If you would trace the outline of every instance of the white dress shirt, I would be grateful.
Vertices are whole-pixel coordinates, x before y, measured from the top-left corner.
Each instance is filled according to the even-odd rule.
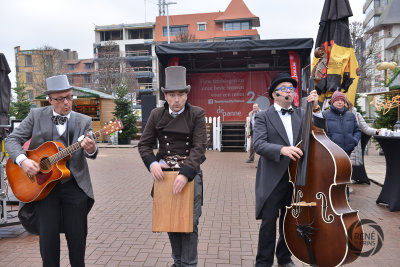
[[[289,141],[290,145],[293,146],[293,133],[291,119],[291,113],[290,115],[287,111],[284,116],[281,111],[282,107],[276,103],[274,103],[274,106],[279,115],[281,119],[287,134]],[[291,106],[290,106],[289,109],[293,107]]]

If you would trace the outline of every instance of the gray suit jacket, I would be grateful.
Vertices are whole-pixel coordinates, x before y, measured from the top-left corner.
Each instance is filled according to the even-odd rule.
[[[52,141],[52,133],[53,125],[51,120],[53,109],[52,105],[47,107],[32,109],[28,116],[20,124],[7,138],[5,142],[5,146],[11,159],[15,162],[17,156],[21,154],[27,154],[22,148],[22,146],[25,142],[31,139],[29,150],[32,150],[38,147],[46,141]],[[84,149],[79,149],[74,152],[69,160],[69,169],[80,187],[92,200],[91,205],[94,203],[94,196],[88,167],[86,157],[94,159],[97,157],[98,150],[91,157]],[[92,130],[91,122],[91,118],[80,113],[72,112],[70,119],[70,125],[73,124],[74,128],[72,144],[76,142],[79,137]],[[28,220],[33,220],[32,216],[34,215],[34,201],[32,205],[25,205],[21,207],[19,216],[25,228],[32,233],[37,233],[35,229]],[[30,210],[26,209],[25,215],[23,209],[28,206]]]
[[[273,105],[266,110],[257,113],[255,119],[255,124],[253,129],[254,147],[256,153],[260,155],[257,171],[255,188],[256,200],[256,219],[261,219],[262,214],[261,213],[263,205],[288,169],[290,162],[290,158],[285,156],[280,155],[280,151],[283,146],[290,146],[289,140],[286,131],[278,113]],[[295,108],[291,118],[294,145],[298,144],[301,140],[301,132],[303,117],[305,112],[301,109]],[[318,127],[325,128],[325,119],[314,117],[314,124]]]

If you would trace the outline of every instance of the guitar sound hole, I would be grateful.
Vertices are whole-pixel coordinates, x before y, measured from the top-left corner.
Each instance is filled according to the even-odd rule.
[[[50,169],[51,165],[49,159],[47,158],[43,158],[40,163],[40,166],[41,170],[46,170]]]

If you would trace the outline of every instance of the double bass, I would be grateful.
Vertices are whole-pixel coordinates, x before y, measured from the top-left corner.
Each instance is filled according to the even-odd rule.
[[[301,261],[312,266],[327,267],[340,265],[352,262],[360,255],[363,245],[362,238],[363,232],[358,213],[349,206],[346,195],[346,186],[350,182],[352,169],[350,160],[347,154],[327,137],[323,129],[318,128],[312,124],[312,103],[308,103],[305,114],[302,131],[302,141],[297,145],[303,152],[303,157],[296,161],[291,161],[289,168],[289,178],[293,188],[292,202],[286,209],[284,220],[284,236],[287,246],[292,254]],[[320,81],[328,60],[326,52],[322,47],[315,50],[315,56],[319,59],[312,71],[310,82],[312,89],[316,82]]]

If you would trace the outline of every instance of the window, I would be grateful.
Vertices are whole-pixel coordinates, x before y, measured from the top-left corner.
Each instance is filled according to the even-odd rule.
[[[148,29],[144,28],[146,29],[136,29],[128,30],[128,39],[153,39],[153,34],[152,29]]]
[[[87,70],[92,69],[92,63],[85,63],[85,67],[83,67]]]
[[[206,24],[204,23],[199,23],[198,26],[198,31],[206,31]]]
[[[27,100],[29,101],[33,101],[33,91],[31,90],[27,90]]]
[[[30,84],[33,83],[33,76],[32,72],[26,72],[26,83]]]
[[[75,65],[73,64],[68,64],[68,70],[74,70],[75,69]]]
[[[250,21],[239,21],[237,22],[227,22],[223,25],[225,26],[225,31],[240,30],[246,30],[251,29]]]
[[[45,55],[45,59],[44,57],[45,64],[44,68],[46,72],[52,75],[53,67],[53,56],[51,55]]]
[[[122,40],[122,30],[117,30],[115,31],[104,31],[100,32],[100,41],[118,40]]]
[[[32,56],[30,55],[25,55],[25,66],[32,66]]]
[[[72,76],[67,76],[68,80],[70,84],[70,85],[74,85],[74,77]]]
[[[365,11],[366,16],[368,16],[370,12],[372,12],[374,9],[374,1],[371,1],[371,2],[368,7]]]
[[[188,27],[187,25],[185,26],[170,26],[170,36],[178,36],[181,32],[183,33],[187,33],[188,31]],[[163,28],[163,37],[166,37],[167,35],[167,28],[165,25]]]
[[[87,84],[91,83],[90,79],[90,75],[84,75],[84,79],[86,84]]]

